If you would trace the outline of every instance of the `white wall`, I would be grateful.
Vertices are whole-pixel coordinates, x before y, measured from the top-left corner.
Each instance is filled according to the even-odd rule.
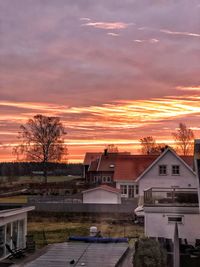
[[[159,213],[145,213],[145,235],[149,237],[160,237],[169,238],[173,240],[174,232],[174,228],[175,224],[173,223],[168,223],[168,218],[169,214],[171,216],[179,215],[181,214]],[[199,231],[200,223],[200,214],[183,214],[183,224],[178,224],[179,239],[180,238],[186,238],[189,244],[195,244],[195,239],[200,239],[200,229]]]
[[[197,188],[197,180],[195,175],[171,152],[169,151],[147,172],[139,181],[139,194],[140,196],[144,195],[144,190],[146,190],[152,187],[167,187],[178,186],[184,188]],[[179,165],[180,167],[180,175],[172,175],[171,172],[171,166],[174,165]],[[159,175],[159,165],[167,165],[167,175]]]
[[[121,204],[121,197],[119,192],[119,194],[117,193],[111,192],[101,189],[98,189],[94,190],[83,193],[83,203],[98,204]]]

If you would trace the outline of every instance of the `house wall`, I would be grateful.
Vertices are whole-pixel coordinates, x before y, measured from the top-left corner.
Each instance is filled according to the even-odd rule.
[[[145,235],[149,237],[157,237],[155,238],[161,237],[168,238],[173,240],[174,236],[174,228],[175,224],[170,222],[169,224],[168,220],[168,216],[177,216],[182,214],[178,213],[180,214],[172,213],[174,214],[168,213],[145,213]],[[182,213],[183,218],[182,219],[183,223],[178,223],[178,226],[179,238],[185,239],[186,238],[189,244],[195,244],[195,240],[200,238],[200,233],[199,229],[200,223],[200,214],[186,214]]]
[[[112,172],[106,171],[92,172],[92,171],[87,173],[87,179],[90,184],[95,184],[106,183],[110,184],[108,183],[113,183],[113,170]]]
[[[120,194],[112,192],[106,191],[107,190],[97,189],[99,190],[94,190],[87,192],[83,193],[83,203],[91,203],[98,204],[96,203],[103,204],[121,204],[121,199]]]
[[[125,194],[121,194],[122,197],[127,198],[133,198],[138,197],[138,188],[137,190],[138,183],[134,182],[124,181],[120,181],[116,182],[116,188],[121,190],[121,186],[125,185],[126,187],[127,185],[127,193]],[[130,187],[133,186],[133,196],[130,196],[129,187]]]
[[[171,187],[176,186],[184,188],[197,188],[197,181],[196,177],[179,159],[173,154],[169,151],[147,172],[139,181],[139,195],[142,196],[144,195],[144,190],[146,190],[152,187]],[[180,175],[172,175],[171,171],[172,165],[179,165],[180,167]],[[159,165],[167,165],[167,175],[159,175]]]

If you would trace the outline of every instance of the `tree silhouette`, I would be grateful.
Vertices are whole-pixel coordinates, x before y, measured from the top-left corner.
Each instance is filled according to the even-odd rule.
[[[188,128],[187,128],[186,124],[180,122],[179,127],[176,132],[173,132],[172,135],[175,141],[177,148],[177,149],[181,154],[185,155],[189,155],[193,151],[194,139],[194,134],[192,130]]]
[[[19,138],[22,143],[13,150],[16,155],[24,155],[26,160],[36,162],[43,162],[43,172],[46,183],[47,181],[47,163],[52,162],[60,162],[63,156],[67,154],[67,149],[64,143],[64,136],[66,133],[63,125],[58,117],[51,117],[45,116],[38,114],[33,117],[33,118],[28,120],[25,124],[20,126]]]
[[[117,146],[113,144],[108,144],[106,147],[107,151],[110,153],[118,153],[119,151]]]
[[[164,144],[156,144],[156,140],[151,136],[146,136],[148,137],[144,137],[139,140],[142,148],[141,149],[142,153],[146,155],[158,155],[162,153],[168,146]]]

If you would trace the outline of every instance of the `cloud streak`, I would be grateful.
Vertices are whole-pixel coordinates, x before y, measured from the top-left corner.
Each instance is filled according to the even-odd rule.
[[[177,90],[186,91],[200,91],[200,86],[187,86],[189,87],[185,86],[181,87],[183,86],[177,86],[176,88]]]
[[[190,37],[198,37],[199,39],[200,35],[199,33],[185,32],[177,31],[173,31],[166,29],[160,29],[160,32],[171,35],[180,35]]]
[[[169,137],[170,133],[177,125],[177,120],[184,121],[191,116],[193,116],[194,125],[190,120],[190,126],[196,131],[200,131],[196,127],[195,116],[198,120],[200,115],[199,96],[191,96],[179,97],[174,96],[162,98],[135,100],[123,100],[96,106],[74,107],[67,107],[46,103],[20,103],[12,102],[0,103],[0,108],[9,107],[16,108],[12,114],[8,115],[2,111],[0,117],[0,125],[6,123],[7,132],[4,126],[0,129],[0,135],[3,142],[3,148],[7,147],[11,149],[18,142],[17,135],[19,125],[25,123],[28,118],[30,118],[30,114],[47,112],[48,116],[59,116],[63,122],[68,132],[66,143],[73,152],[77,146],[84,147],[90,146],[102,149],[105,144],[114,143],[126,149],[132,144],[131,150],[138,148],[139,139],[146,132],[153,135],[158,141],[170,143]],[[74,153],[70,159],[77,159]],[[23,106],[23,113],[19,110]],[[8,121],[13,123],[9,127]],[[76,151],[80,155],[81,152]],[[11,134],[6,134],[10,132]]]
[[[129,25],[133,25],[131,23],[117,22],[89,22],[81,25],[84,26],[88,26],[93,27],[98,29],[111,30],[120,30],[128,28]]]

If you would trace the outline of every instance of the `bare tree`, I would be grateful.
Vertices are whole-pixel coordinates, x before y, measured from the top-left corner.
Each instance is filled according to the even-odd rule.
[[[142,153],[147,155],[152,153],[152,151],[154,148],[156,144],[156,143],[155,139],[151,136],[146,136],[148,137],[144,137],[140,139],[140,143],[142,148],[141,147]]]
[[[117,146],[113,144],[109,144],[106,146],[107,152],[112,153],[118,153],[119,151]]]
[[[47,162],[59,162],[63,157],[63,156],[67,154],[67,149],[64,143],[64,136],[66,133],[63,125],[58,117],[49,117],[41,115],[36,115],[31,119],[29,119],[25,125],[20,126],[19,138],[21,142],[21,144],[15,148],[14,152],[17,156],[24,155],[26,160],[30,161],[39,162],[43,162],[43,170],[45,181],[47,183]]]
[[[146,136],[148,137],[144,137],[139,140],[142,148],[141,149],[142,153],[146,155],[158,155],[162,153],[168,146],[164,144],[156,144],[156,140],[151,136]]]
[[[188,155],[192,153],[193,149],[194,139],[194,134],[192,130],[188,128],[187,128],[186,124],[182,123],[179,123],[179,127],[176,132],[173,132],[172,135],[174,139],[177,146],[177,150],[182,154],[184,155]]]

